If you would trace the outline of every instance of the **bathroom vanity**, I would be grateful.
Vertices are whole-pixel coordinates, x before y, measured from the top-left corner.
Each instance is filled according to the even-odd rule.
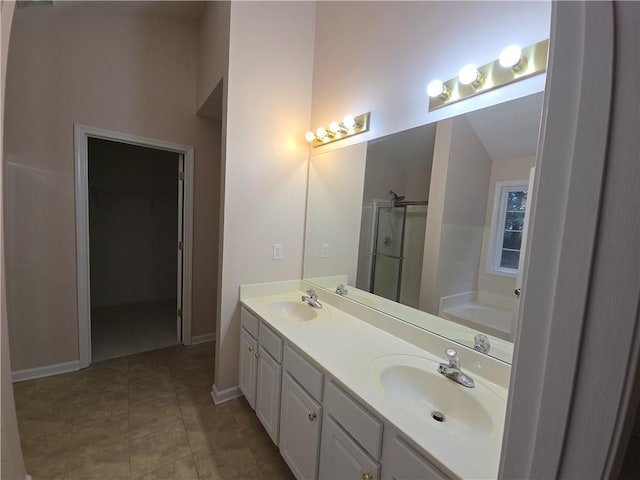
[[[503,431],[510,365],[461,346],[457,346],[462,371],[474,379],[475,387],[467,388],[437,372],[439,364],[445,361],[445,350],[456,345],[439,336],[327,291],[317,292],[322,308],[314,308],[300,299],[311,285],[303,281],[241,286],[240,388],[297,479],[398,479],[493,478],[497,476]]]

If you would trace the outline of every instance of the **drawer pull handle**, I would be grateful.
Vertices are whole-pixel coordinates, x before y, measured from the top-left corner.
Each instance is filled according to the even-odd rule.
[[[363,473],[362,476],[362,480],[373,480],[373,475],[370,473]]]
[[[254,348],[251,346],[248,347],[249,352],[253,352]]]
[[[310,422],[313,422],[317,417],[318,416],[314,413],[309,413],[308,418]]]

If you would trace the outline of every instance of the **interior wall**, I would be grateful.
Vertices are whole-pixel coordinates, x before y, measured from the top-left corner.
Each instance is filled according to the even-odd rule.
[[[13,369],[18,370],[78,360],[78,341],[76,272],[73,125],[77,123],[134,135],[195,146],[193,308],[192,335],[200,335],[214,331],[216,278],[215,265],[206,263],[208,251],[217,247],[217,228],[211,214],[218,206],[218,184],[215,161],[220,146],[216,144],[215,123],[195,115],[198,27],[195,20],[110,16],[85,16],[56,14],[55,5],[44,8],[25,8],[16,14],[12,36],[7,81],[5,144],[5,192],[6,212],[7,292]]]
[[[302,268],[306,190],[309,149],[303,137],[310,125],[315,22],[315,2],[235,2],[231,4],[229,62],[226,121],[224,181],[225,196],[221,296],[221,310],[217,329],[215,387],[219,392],[238,386],[239,313],[239,284],[265,282],[301,278]],[[273,243],[283,244],[283,260],[272,260]]]
[[[431,178],[431,193],[429,199],[429,212],[426,229],[420,307],[429,312],[437,313],[440,299],[445,296],[471,291],[477,289],[477,279],[481,253],[492,160],[465,117],[461,116],[438,124],[434,154],[434,167]]]
[[[423,1],[419,2],[317,2],[316,48],[313,84],[312,126],[328,125],[331,120],[342,118],[347,113],[357,114],[372,111],[370,132],[320,148],[325,150],[339,148],[482,108],[544,90],[545,75],[539,75],[428,113],[428,98],[425,91],[427,83],[436,77],[444,80],[455,77],[462,66],[468,63],[484,64],[496,59],[506,45],[515,43],[525,46],[549,38],[551,3],[546,1],[452,2]]]
[[[4,212],[2,191],[3,187],[2,177],[4,169],[0,169],[0,339],[1,343],[0,350],[0,397],[0,471],[3,477],[9,480],[23,480],[26,476],[16,416],[13,387],[11,381],[11,365],[5,291],[5,275],[3,218]],[[13,1],[0,2],[0,61],[1,65],[0,88],[0,159],[4,160],[3,151],[6,72],[8,51],[11,28],[15,5]]]
[[[355,283],[357,267],[358,249],[358,240],[361,221],[363,191],[365,180],[365,167],[367,160],[367,142],[312,157],[309,164],[309,175],[307,203],[307,217],[305,237],[304,266],[304,277],[309,278],[342,275],[347,275],[351,286]],[[325,258],[321,257],[322,244],[329,245],[329,255]]]
[[[178,190],[178,175],[179,155],[171,152],[97,139],[89,139],[89,187],[91,308],[98,307],[174,299],[177,295]]]
[[[494,205],[495,191],[496,183],[503,181],[522,180],[527,184],[529,177],[531,168],[535,165],[536,156],[527,156],[511,159],[497,159],[492,162],[491,172],[487,202],[483,240],[477,283],[478,290],[491,293],[512,299],[516,283],[516,277],[509,277],[487,273],[487,256],[491,234],[491,227]]]
[[[229,42],[230,1],[210,1],[206,3],[199,20],[198,61],[197,74],[196,106],[200,111],[210,97],[212,93],[221,80],[226,77],[228,68]],[[215,113],[210,116],[221,118],[221,114]]]
[[[435,136],[436,124],[431,124],[401,132],[368,142],[362,206],[362,217],[359,234],[357,287],[365,290],[369,290],[371,267],[370,257],[374,199],[391,199],[390,189],[409,200],[420,201],[428,200]],[[405,264],[404,274],[406,278],[404,284],[410,283],[419,288],[420,276],[419,268],[422,263],[423,242],[419,242],[420,256],[415,258],[411,265]],[[422,228],[414,229],[416,235],[424,238],[424,224]],[[417,226],[411,216],[411,227]],[[417,264],[415,271],[411,269]],[[415,242],[409,242],[411,246]]]

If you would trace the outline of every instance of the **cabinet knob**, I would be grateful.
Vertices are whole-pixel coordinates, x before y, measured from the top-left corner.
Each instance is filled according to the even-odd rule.
[[[362,476],[362,480],[373,480],[373,475],[370,473],[363,473]]]
[[[251,352],[255,349],[251,346],[248,347],[249,352]]]
[[[260,356],[259,352],[257,352],[253,355],[255,355],[255,358],[259,358]]]
[[[317,417],[318,416],[314,413],[309,413],[308,418],[310,422],[313,422]]]
[[[517,296],[520,296],[521,292],[521,288],[518,288],[514,290],[514,294]]]

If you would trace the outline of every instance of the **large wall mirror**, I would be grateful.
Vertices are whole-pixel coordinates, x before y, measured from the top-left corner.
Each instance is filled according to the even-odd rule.
[[[310,162],[304,266],[304,278],[317,286],[339,292],[347,298],[384,312],[511,364],[528,215],[526,194],[534,177],[543,95],[539,93],[387,136],[312,156]]]

